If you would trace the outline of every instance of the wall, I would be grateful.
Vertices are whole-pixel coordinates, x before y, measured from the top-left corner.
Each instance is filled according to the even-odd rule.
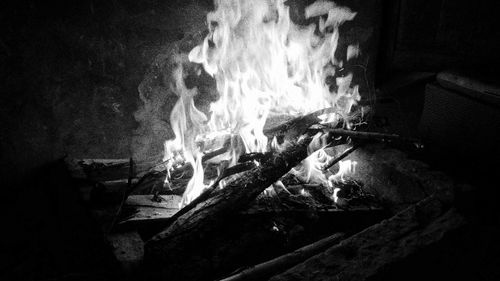
[[[448,68],[464,68],[482,71],[491,72],[500,61],[499,43],[500,33],[500,20],[493,6],[494,1],[482,0],[475,1],[455,0],[394,0],[386,2],[386,20],[384,28],[388,33],[383,40],[385,45],[381,53],[384,58],[384,63],[380,72],[385,74],[382,80],[387,79],[396,71],[441,71]]]
[[[146,133],[137,130],[138,126],[134,114],[142,104],[137,89],[157,56],[168,51],[172,42],[183,38],[194,29],[204,29],[204,17],[209,4],[201,1],[191,3],[186,1],[133,1],[51,1],[27,1],[4,3],[0,13],[0,81],[0,117],[2,130],[0,142],[1,160],[1,181],[14,181],[25,172],[44,163],[64,156],[94,158],[126,158],[132,155],[132,143],[135,135]],[[189,10],[189,19],[185,18],[185,11]]]

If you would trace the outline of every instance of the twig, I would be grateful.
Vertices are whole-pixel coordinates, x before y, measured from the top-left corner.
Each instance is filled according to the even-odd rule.
[[[398,141],[407,143],[411,143],[415,145],[415,147],[420,148],[423,146],[420,140],[413,138],[403,137],[397,134],[390,134],[375,132],[369,132],[357,131],[341,129],[334,128],[330,128],[324,125],[317,125],[313,129],[317,128],[330,133],[337,136],[344,136],[349,137],[355,139],[372,140],[393,141]]]
[[[214,157],[224,153],[228,151],[231,145],[231,138],[227,138],[229,139],[226,139],[222,147],[216,150],[205,153],[202,157],[202,162],[207,162],[205,161],[209,160]]]
[[[363,144],[356,144],[349,148],[336,158],[332,159],[325,164],[323,168],[324,171],[328,170],[330,168],[341,160],[348,156],[351,153],[362,145]]]

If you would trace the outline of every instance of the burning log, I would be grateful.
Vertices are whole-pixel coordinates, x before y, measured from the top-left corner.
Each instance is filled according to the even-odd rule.
[[[252,201],[266,188],[276,181],[301,161],[307,157],[307,149],[312,137],[306,136],[299,139],[295,144],[291,145],[282,152],[274,154],[269,160],[247,171],[227,182],[225,188],[217,192],[211,197],[177,218],[173,223],[146,243],[146,251],[145,260],[152,266],[157,265],[156,271],[161,276],[172,276],[176,272],[176,268],[181,267],[185,268],[185,264],[191,262],[193,267],[206,267],[207,265],[200,256],[195,257],[191,254],[208,243],[207,238],[219,229],[239,211],[245,208]],[[170,265],[168,267],[162,266],[166,264]]]
[[[342,233],[337,233],[296,250],[295,251],[284,255],[263,263],[256,265],[230,277],[222,279],[221,281],[233,281],[256,280],[261,280],[265,278],[268,278],[274,274],[290,267],[303,261],[312,256],[317,254],[338,243],[346,235]]]
[[[335,108],[326,108],[311,113],[294,118],[277,126],[268,129],[264,129],[264,133],[271,141],[274,137],[283,136],[289,140],[293,140],[304,133],[311,126],[320,122],[319,116],[326,114],[335,112]]]
[[[207,189],[195,199],[187,205],[185,206],[172,217],[170,221],[174,221],[189,211],[194,208],[200,203],[201,203],[208,199],[212,194],[214,190],[218,187],[221,180],[232,175],[243,172],[250,169],[255,167],[255,164],[251,162],[246,162],[234,166],[229,168],[224,168],[220,175],[208,189]]]
[[[383,268],[406,257],[422,248],[438,241],[447,233],[462,226],[467,222],[454,208],[446,210],[445,206],[434,194],[401,212],[391,218],[364,230],[300,264],[270,279],[274,281],[287,280],[364,280],[374,275]]]

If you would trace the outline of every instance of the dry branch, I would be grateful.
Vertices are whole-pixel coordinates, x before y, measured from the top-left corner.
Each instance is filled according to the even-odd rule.
[[[396,141],[406,143],[410,143],[414,145],[418,148],[423,146],[420,140],[413,138],[403,137],[399,135],[395,134],[390,134],[375,132],[356,131],[343,129],[334,128],[330,128],[326,126],[321,125],[317,125],[314,129],[318,128],[323,131],[328,132],[336,136],[342,136],[349,137],[353,139],[368,140],[393,141]]]
[[[262,280],[268,278],[274,274],[280,272],[305,260],[310,257],[319,253],[341,241],[345,234],[341,233],[337,233],[327,237],[289,253],[263,263],[256,265],[244,270],[241,272],[232,276],[223,279],[220,281],[233,281],[256,280]]]
[[[323,170],[327,170],[340,161],[346,157],[360,146],[359,144],[356,144],[349,148],[340,155],[334,158],[333,158],[324,165]]]

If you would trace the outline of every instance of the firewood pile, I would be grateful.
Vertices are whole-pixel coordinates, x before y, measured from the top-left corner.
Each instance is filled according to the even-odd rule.
[[[209,160],[227,149],[228,139],[216,140],[221,146],[205,152],[203,162],[206,177],[212,183],[200,196],[181,208],[181,196],[193,170],[187,163],[177,163],[169,169],[161,159],[138,161],[131,159],[76,159],[67,161],[74,177],[87,183],[80,191],[91,212],[100,224],[124,269],[144,278],[176,280],[331,280],[332,276],[345,280],[362,280],[374,275],[381,269],[412,254],[422,248],[437,242],[447,233],[465,224],[465,219],[452,207],[454,184],[446,175],[432,171],[422,162],[409,159],[402,148],[419,146],[417,141],[396,135],[356,130],[348,131],[319,123],[318,117],[322,110],[265,129],[267,137],[290,143],[281,150],[264,153],[243,154],[236,165],[230,166],[226,163],[213,164]],[[311,144],[319,135],[326,144],[321,149],[345,148],[324,165],[324,173],[334,173],[343,158],[357,161],[356,173],[335,184],[334,188],[306,182],[288,172],[311,154]]]

